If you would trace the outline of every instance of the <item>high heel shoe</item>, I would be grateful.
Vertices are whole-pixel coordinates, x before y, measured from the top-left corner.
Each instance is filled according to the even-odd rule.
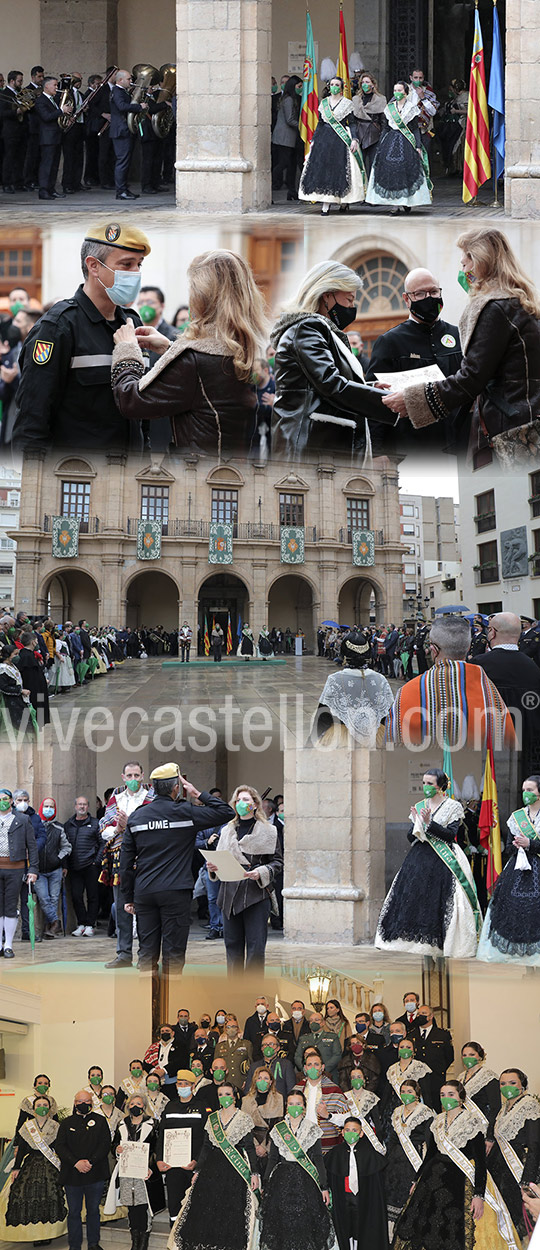
[[[341,204],[339,207],[339,213],[348,213],[350,208],[350,204]]]

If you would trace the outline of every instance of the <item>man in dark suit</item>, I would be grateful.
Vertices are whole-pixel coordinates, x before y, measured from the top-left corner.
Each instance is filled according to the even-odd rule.
[[[519,643],[519,651],[530,657],[539,668],[540,666],[540,622],[534,620],[523,615],[521,618],[522,627],[522,631]]]
[[[429,1080],[432,1099],[431,1104],[436,1111],[440,1110],[440,1089],[446,1078],[446,1073],[454,1059],[454,1050],[451,1035],[449,1031],[438,1026],[434,1018],[433,1012],[430,1006],[424,1004],[419,1007],[418,1015],[412,1028],[408,1030],[408,1035],[414,1040],[415,1048],[415,1059],[425,1063],[431,1070],[431,1076]]]
[[[195,1032],[197,1027],[195,1022],[190,1019],[189,1009],[185,1008],[180,1008],[177,1013],[177,1022],[175,1028],[175,1048],[179,1055],[179,1065],[186,1068],[189,1067],[189,1058]]]
[[[56,181],[62,148],[62,131],[58,123],[63,112],[69,115],[73,108],[68,104],[61,108],[55,99],[58,88],[58,79],[48,75],[44,78],[42,94],[36,98],[35,110],[39,118],[40,128],[39,138],[40,154],[38,177],[40,199],[51,200],[57,198],[65,198],[65,192],[55,192]]]
[[[105,189],[114,190],[114,152],[110,134],[111,98],[113,79],[103,83],[100,75],[93,74],[88,80],[88,91],[85,95],[85,100],[92,89],[99,88],[89,104],[86,114],[86,157],[85,180],[92,185],[98,185]]]
[[[404,994],[403,999],[404,1011],[402,1015],[396,1017],[396,1022],[404,1023],[408,1033],[415,1023],[418,1015],[419,1001],[419,996],[416,992],[412,991]]]
[[[3,156],[2,179],[4,192],[11,193],[23,188],[23,171],[27,138],[27,115],[19,105],[18,96],[23,84],[23,72],[16,70],[10,70],[7,76],[7,84],[0,93],[0,116],[3,144]]]
[[[293,1062],[300,1036],[311,1033],[308,1022],[305,1016],[305,1005],[303,1001],[299,1000],[294,1000],[291,1005],[291,1018],[283,1023],[281,1031],[282,1038],[287,1044],[287,1055]]]
[[[38,183],[38,174],[40,154],[39,147],[39,136],[40,128],[39,117],[34,107],[27,113],[27,128],[28,126],[26,153],[24,167],[24,185],[29,190],[34,190]],[[41,94],[44,76],[44,70],[42,66],[33,66],[30,72],[30,81],[25,89],[36,97]]]
[[[261,995],[256,999],[255,1007],[255,1011],[246,1019],[243,1031],[243,1038],[251,1043],[253,1052],[253,1058],[256,1060],[262,1060],[262,1038],[268,1033],[267,1022],[269,1011],[269,1004],[268,1000],[265,996]]]
[[[163,334],[172,341],[176,339],[179,331],[164,319],[165,294],[159,287],[146,285],[141,288],[137,303],[137,307],[143,323]],[[166,452],[171,444],[171,425],[168,417],[142,422],[142,429],[145,447],[157,452]],[[157,353],[149,351],[149,369],[160,359]]]
[[[116,82],[111,92],[110,109],[111,113],[110,134],[115,154],[115,176],[116,198],[124,200],[139,198],[136,194],[129,190],[127,181],[135,140],[129,129],[128,122],[128,115],[148,111],[147,103],[140,104],[132,101],[128,88],[131,84],[131,74],[126,70],[120,70],[116,77]]]
[[[537,771],[540,736],[540,670],[532,658],[520,651],[521,619],[513,613],[501,612],[490,617],[487,630],[488,645],[490,649],[483,654],[475,656],[473,662],[481,666],[499,691],[512,715],[521,749],[522,761],[522,778],[527,773]]]

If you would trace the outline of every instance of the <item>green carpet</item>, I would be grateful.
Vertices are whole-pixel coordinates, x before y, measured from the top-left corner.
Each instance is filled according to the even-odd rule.
[[[247,661],[238,657],[232,659],[228,659],[224,657],[222,663],[227,665],[227,667],[240,667],[245,668],[249,665],[250,668],[255,666],[264,667],[273,667],[278,664],[286,664],[286,657],[275,657],[271,660],[267,661],[260,659],[252,659]],[[217,667],[217,663],[212,659],[196,659],[198,660],[189,662],[189,668],[198,667]],[[178,667],[187,668],[187,663],[180,660],[162,660],[162,668]]]

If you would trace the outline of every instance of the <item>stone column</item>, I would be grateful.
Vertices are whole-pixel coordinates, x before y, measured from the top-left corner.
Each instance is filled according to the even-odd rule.
[[[370,751],[359,747],[343,732],[339,745],[332,750],[322,747],[287,748],[284,753],[284,791],[287,816],[287,833],[285,859],[284,916],[285,939],[290,942],[347,945],[372,941],[385,892],[385,778],[386,754],[383,749]]]
[[[540,135],[538,124],[540,105],[540,75],[538,71],[538,49],[540,37],[540,7],[536,0],[506,0],[506,82],[505,87],[506,137],[505,200],[506,214],[516,218],[540,218]]]
[[[266,208],[271,201],[270,148],[271,81],[271,0],[177,0],[177,79],[179,84],[177,142],[177,204],[183,211],[233,213]]]
[[[118,63],[117,12],[118,0],[60,0],[41,0],[40,12],[41,26],[41,59],[46,72],[57,73],[68,73],[75,69],[83,72],[83,81],[93,72],[102,74],[110,65]]]
[[[355,31],[354,46],[359,52],[366,68],[376,75],[381,91],[384,91],[388,69],[389,20],[388,7],[388,0],[355,0]]]

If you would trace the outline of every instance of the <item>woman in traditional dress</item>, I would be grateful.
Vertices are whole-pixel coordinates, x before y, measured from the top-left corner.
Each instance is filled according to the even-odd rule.
[[[52,1096],[50,1092],[50,1078],[45,1074],[38,1074],[34,1080],[33,1089],[31,1093],[23,1098],[20,1104],[18,1121],[16,1127],[16,1133],[27,1118],[33,1118],[35,1101],[38,1096],[46,1097],[50,1105],[50,1118],[56,1118],[58,1109],[56,1101]]]
[[[540,776],[535,775],[524,780],[522,792],[523,807],[513,812],[507,821],[508,831],[505,852],[506,863],[502,872],[497,879],[484,921],[477,956],[480,960],[501,962],[520,961],[540,966]]]
[[[368,667],[371,655],[371,648],[367,634],[360,630],[352,630],[341,644],[341,656],[344,661],[344,667],[328,676],[320,698],[316,724],[320,736],[338,722],[344,725],[352,737],[362,746],[373,749],[382,742],[384,721],[394,701],[394,695],[386,678],[382,673],[374,672]]]
[[[247,661],[251,659],[254,655],[255,650],[254,637],[253,633],[248,623],[245,623],[242,629],[240,642],[236,653],[241,656]]]
[[[260,1187],[260,1178],[253,1136],[253,1120],[236,1106],[236,1091],[231,1084],[224,1082],[220,1086],[219,1101],[221,1109],[209,1115],[205,1128],[206,1137],[198,1158],[192,1184],[172,1230],[170,1244],[181,1250],[249,1250],[254,1233],[257,1200],[256,1192]]]
[[[155,1121],[158,1122],[164,1109],[170,1101],[162,1091],[160,1078],[155,1071],[151,1071],[146,1078],[146,1088],[145,1092],[146,1102],[146,1109]],[[191,1070],[195,1073],[195,1064],[191,1063]],[[193,1094],[195,1094],[197,1088],[197,1084],[193,1086]],[[199,1079],[199,1074],[197,1073],[197,1082]],[[201,1071],[200,1076],[204,1075]]]
[[[486,1055],[484,1049],[477,1042],[471,1041],[462,1047],[461,1054],[464,1069],[458,1078],[463,1085],[465,1092],[465,1104],[468,1109],[475,1112],[484,1123],[484,1129],[488,1143],[493,1141],[494,1124],[501,1107],[501,1098],[499,1078],[485,1063]]]
[[[507,1206],[519,1236],[524,1237],[526,1233],[525,1221],[523,1212],[522,1187],[532,1182],[538,1183],[540,1176],[540,1103],[538,1099],[527,1093],[528,1081],[526,1074],[521,1069],[509,1069],[501,1073],[500,1086],[503,1105],[494,1123],[494,1144],[488,1151],[488,1169]]]
[[[322,1132],[318,1125],[306,1118],[306,1100],[301,1092],[293,1092],[288,1096],[286,1116],[272,1128],[260,1220],[260,1250],[332,1250],[335,1246],[335,1234],[328,1211],[329,1195],[321,1143]]]
[[[246,970],[259,971],[263,968],[268,931],[268,920],[271,909],[270,897],[276,877],[282,869],[283,858],[280,846],[278,829],[266,819],[259,793],[249,785],[235,788],[230,803],[236,813],[233,821],[222,828],[215,850],[231,852],[245,870],[241,881],[221,882],[217,903],[223,915],[223,927],[228,973]],[[217,879],[217,869],[209,860],[208,865],[210,879]]]
[[[164,1203],[163,1183],[155,1161],[156,1127],[155,1120],[145,1112],[145,1099],[138,1094],[127,1099],[125,1117],[118,1126],[113,1141],[113,1149],[119,1162],[123,1152],[130,1143],[137,1143],[148,1147],[148,1170],[145,1178],[131,1175],[120,1175],[118,1162],[112,1174],[104,1210],[106,1215],[114,1213],[120,1206],[127,1208],[128,1219],[132,1242],[132,1250],[147,1250],[153,1213],[163,1209]]]
[[[273,658],[274,652],[272,644],[270,640],[269,632],[268,628],[263,627],[260,632],[258,640],[258,651],[261,658],[266,661],[267,660]]]
[[[29,691],[24,688],[23,680],[15,660],[18,654],[18,648],[11,644],[7,644],[0,649],[0,725],[2,729],[19,730],[24,717],[30,730],[31,726],[29,708],[30,704]]]
[[[61,693],[74,686],[76,682],[72,661],[64,632],[58,632],[55,636],[55,654],[53,667],[48,672],[49,689],[54,693]]]
[[[368,1135],[373,1134],[381,1143],[383,1135],[379,1096],[367,1087],[367,1076],[362,1065],[357,1065],[352,1068],[350,1075],[350,1088],[344,1091],[351,1113],[359,1118],[364,1132]],[[334,1117],[338,1123],[338,1118]]]
[[[421,1166],[430,1139],[430,1127],[436,1113],[424,1103],[419,1083],[412,1079],[402,1082],[400,1093],[400,1104],[392,1111],[387,1146],[387,1166],[385,1177],[388,1216],[389,1224],[393,1226],[404,1207]]]
[[[111,1135],[111,1141],[113,1140],[117,1130],[124,1117],[124,1113],[119,1107],[115,1105],[116,1095],[116,1090],[114,1086],[110,1085],[102,1085],[98,1111],[107,1121]]]
[[[327,215],[333,202],[339,204],[341,211],[347,211],[351,203],[363,202],[366,195],[366,175],[358,137],[358,126],[352,102],[344,96],[344,80],[336,75],[329,83],[329,94],[322,99],[319,108],[319,119],[301,176],[298,195],[303,201],[322,202],[321,213]]]
[[[432,184],[429,173],[429,161],[422,143],[418,120],[421,107],[417,93],[408,83],[396,82],[394,92],[384,111],[384,128],[375,154],[366,196],[366,203],[390,206],[394,215],[402,209],[410,213],[413,207],[432,204]]]
[[[146,1085],[146,1075],[144,1068],[143,1060],[139,1059],[135,1059],[130,1062],[129,1069],[129,1075],[121,1080],[117,1094],[116,1105],[123,1110],[127,1100],[135,1094],[140,1094],[145,1095]]]
[[[352,98],[353,110],[357,123],[358,138],[361,150],[367,178],[369,178],[375,154],[381,135],[384,113],[387,103],[386,97],[379,92],[377,82],[373,75],[368,72],[364,72],[360,75],[358,92]]]
[[[468,860],[456,840],[464,815],[461,804],[447,796],[448,778],[441,769],[428,769],[423,776],[424,799],[410,810],[411,828],[407,836],[413,845],[395,879],[381,909],[375,940],[375,947],[434,956],[475,957],[481,918],[472,872]]]
[[[386,1199],[383,1172],[386,1166],[385,1149],[372,1134],[367,1135],[365,1122],[352,1115],[346,1118],[343,1128],[343,1140],[324,1157],[332,1199],[332,1213],[340,1250],[389,1250]]]
[[[255,1069],[249,1089],[242,1099],[241,1110],[250,1116],[254,1124],[254,1138],[257,1155],[259,1159],[266,1159],[268,1153],[270,1132],[276,1123],[283,1118],[284,1108],[282,1095],[277,1091],[273,1075],[268,1068],[261,1066]]]
[[[46,1096],[40,1095],[34,1100],[33,1116],[25,1120],[17,1130],[15,1142],[15,1163],[7,1193],[7,1205],[2,1239],[14,1241],[31,1241],[35,1244],[65,1235],[67,1213],[64,1190],[60,1180],[60,1161],[54,1149],[54,1144],[59,1128],[58,1122],[53,1118],[51,1101]]]
[[[431,1138],[411,1196],[396,1222],[392,1250],[520,1250],[520,1242],[503,1199],[486,1172],[486,1148],[482,1123],[476,1114],[465,1107],[463,1086],[457,1081],[448,1081],[440,1088],[442,1111],[431,1123]]]
[[[383,1128],[385,1141],[389,1139],[391,1118],[394,1111],[402,1106],[401,1089],[404,1082],[414,1081],[418,1083],[423,1100],[428,1106],[432,1100],[431,1070],[428,1065],[416,1059],[414,1052],[414,1042],[410,1037],[402,1036],[397,1049],[397,1060],[387,1068],[386,1079],[381,1094],[381,1114],[383,1121]]]

